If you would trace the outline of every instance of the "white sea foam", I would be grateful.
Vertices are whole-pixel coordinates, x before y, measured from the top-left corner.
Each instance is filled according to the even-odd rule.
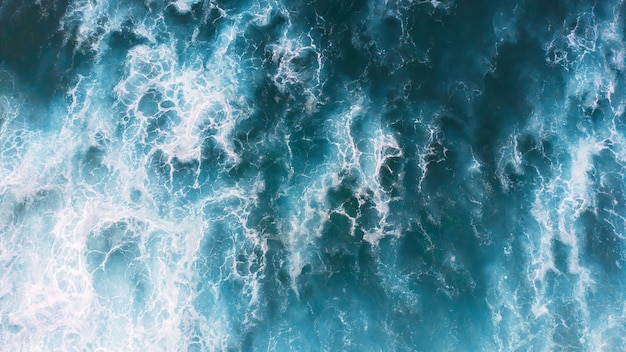
[[[236,121],[249,111],[237,90],[236,57],[228,61],[229,45],[235,36],[226,29],[215,52],[223,54],[198,64],[179,63],[170,46],[152,44],[136,46],[128,52],[127,70],[113,92],[118,104],[111,107],[102,95],[111,74],[96,66],[90,76],[80,76],[68,92],[69,109],[49,118],[66,122],[57,130],[44,132],[16,125],[20,110],[11,99],[2,97],[2,109],[12,111],[4,116],[0,132],[4,148],[2,164],[3,223],[13,225],[2,226],[3,242],[0,256],[6,265],[1,281],[17,283],[3,289],[0,294],[7,303],[1,310],[3,318],[12,328],[1,335],[4,346],[18,350],[25,345],[35,349],[72,350],[107,349],[174,350],[185,349],[193,339],[199,339],[206,350],[222,350],[227,347],[231,326],[217,291],[211,293],[217,302],[210,316],[215,318],[204,323],[195,306],[199,293],[194,291],[194,281],[201,280],[194,271],[202,241],[212,224],[200,216],[199,207],[180,208],[178,213],[159,211],[163,191],[150,179],[146,156],[136,152],[138,144],[162,151],[170,164],[174,159],[183,162],[201,159],[201,143],[208,131],[231,159],[237,159],[229,138]],[[81,22],[77,39],[87,41],[97,31],[96,20],[109,11],[104,3],[86,2],[68,9],[67,19]],[[174,113],[178,120],[159,131],[165,137],[157,141],[149,140],[147,128],[154,118],[142,105],[141,101],[149,92],[157,92],[172,105],[158,106],[157,113]],[[91,259],[99,251],[90,249],[93,241],[114,241],[99,264]],[[251,304],[258,301],[258,282],[262,267],[247,279]],[[126,14],[107,18],[105,31],[118,30]],[[106,237],[116,223],[126,227],[130,237]],[[251,193],[241,196],[248,212],[258,189],[250,188]],[[125,122],[117,120],[120,110],[127,116],[126,129],[120,141],[117,130]],[[147,20],[137,23],[136,33],[150,32]],[[230,211],[245,225],[247,216],[237,208]],[[246,234],[256,246],[257,236],[244,226]],[[185,11],[193,2],[179,2],[180,11]],[[93,43],[103,56],[105,49],[98,40]],[[119,271],[118,265],[128,265],[126,271]],[[93,148],[95,156],[85,156]]]
[[[295,15],[278,2],[255,2],[223,11],[215,1],[201,6],[217,8],[220,18],[212,44],[203,44],[200,33],[210,23],[189,13],[199,0],[178,0],[165,5],[150,1],[133,7],[105,1],[78,1],[71,4],[60,26],[75,50],[94,54],[93,67],[79,70],[64,97],[55,97],[46,108],[25,99],[26,90],[0,70],[0,278],[5,285],[0,286],[0,342],[9,350],[227,350],[240,347],[244,332],[265,333],[262,321],[267,299],[280,300],[277,316],[291,314],[288,296],[264,298],[268,269],[287,270],[295,297],[305,303],[301,290],[306,270],[319,277],[326,265],[323,250],[358,250],[362,248],[319,248],[319,244],[340,235],[363,236],[374,262],[373,281],[380,281],[388,303],[385,316],[423,317],[433,294],[450,303],[459,298],[462,288],[449,277],[462,278],[470,291],[477,287],[462,248],[438,248],[440,238],[414,214],[407,225],[396,219],[394,194],[405,194],[405,173],[417,171],[414,191],[425,192],[429,168],[448,159],[447,138],[433,116],[422,112],[412,121],[418,133],[415,164],[405,163],[404,141],[382,118],[385,108],[375,106],[361,80],[348,82],[322,120],[318,114],[326,108],[322,93],[329,80],[325,54],[314,30],[304,33],[291,19]],[[559,328],[580,337],[580,341],[569,341],[590,350],[605,350],[623,344],[624,305],[606,300],[599,285],[608,274],[621,279],[621,271],[604,272],[589,257],[587,241],[594,241],[581,224],[587,215],[603,220],[614,235],[616,252],[624,249],[626,219],[616,191],[603,219],[595,187],[611,188],[612,177],[620,181],[623,175],[596,162],[607,154],[618,168],[626,163],[622,116],[626,108],[620,82],[625,55],[619,5],[599,4],[550,27],[554,39],[543,46],[550,69],[561,70],[565,95],[551,99],[551,87],[533,93],[533,111],[528,120],[503,137],[495,173],[504,191],[527,202],[520,205],[510,233],[489,233],[479,222],[493,215],[482,213],[485,198],[491,194],[488,162],[472,149],[457,175],[462,186],[486,188],[468,191],[472,231],[487,252],[496,243],[494,259],[486,268],[486,300],[496,335],[475,338],[494,339],[498,350],[559,350]],[[288,100],[275,102],[290,109],[296,106],[309,118],[321,119],[313,138],[325,138],[318,164],[298,165],[288,119],[279,112],[276,124],[254,136],[241,129],[259,108],[253,104],[257,74],[249,71],[241,46],[246,28],[272,26],[276,15],[286,18],[275,41],[269,40],[261,59],[271,58],[269,79]],[[347,335],[341,342],[352,349],[360,342],[347,332],[377,330],[358,293],[347,292],[344,285],[342,294],[321,312],[308,300],[300,312],[318,332],[295,331],[289,318],[275,318],[282,329],[268,331],[276,346],[337,328]],[[369,34],[374,33],[376,21],[391,15],[399,21],[402,45],[414,49],[412,25],[403,12],[414,4],[383,1],[369,7]],[[518,40],[519,11],[496,14],[493,23],[496,44]],[[406,231],[424,241],[424,257],[436,258],[437,269],[414,257],[404,264],[397,253]],[[267,155],[254,160],[240,149],[266,150],[278,145],[286,154],[275,157],[286,172],[275,175],[262,168]],[[179,34],[162,11],[166,5],[196,26]],[[455,8],[452,1],[420,1],[414,5],[431,15]],[[447,334],[439,346],[459,348],[453,318],[440,322]],[[411,349],[410,341],[386,321],[381,329],[403,349]],[[129,33],[127,48],[111,48],[107,43],[114,32],[123,36]],[[269,262],[275,240],[284,244],[285,262]],[[483,94],[462,81],[451,86],[473,99]],[[347,234],[330,233],[330,222],[337,217],[345,221]],[[426,62],[428,53],[399,59],[394,70],[415,60]],[[425,215],[435,228],[445,224],[440,210]],[[390,49],[385,52],[374,44],[367,48],[373,55],[403,55]],[[531,153],[523,151],[522,134],[538,143]],[[518,189],[514,177],[527,177],[528,191]],[[545,167],[532,164],[535,151],[542,156]],[[610,297],[623,298],[617,287],[608,287]],[[621,269],[623,258],[614,257],[609,264]],[[346,199],[331,199],[336,191],[347,192]],[[438,288],[433,292],[423,286],[428,279]],[[265,177],[284,176],[277,186]],[[613,14],[610,23],[598,17],[600,13]],[[338,305],[349,301],[352,312]]]

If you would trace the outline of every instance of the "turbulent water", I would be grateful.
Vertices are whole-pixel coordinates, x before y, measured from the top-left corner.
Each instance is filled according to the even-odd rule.
[[[413,1],[407,0],[176,0],[0,0],[0,350],[14,351],[622,351],[626,341],[626,7],[621,1],[525,0],[508,1],[470,0]]]

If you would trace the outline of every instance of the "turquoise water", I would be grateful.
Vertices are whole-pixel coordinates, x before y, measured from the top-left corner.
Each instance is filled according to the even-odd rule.
[[[137,1],[91,0],[23,2],[0,0],[0,346],[7,351],[618,351],[626,344],[626,179],[625,5],[620,1],[404,1],[235,1],[219,0]]]

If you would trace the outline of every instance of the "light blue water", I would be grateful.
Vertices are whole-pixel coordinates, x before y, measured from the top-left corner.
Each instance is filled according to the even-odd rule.
[[[621,351],[626,345],[626,240],[625,7],[621,1],[238,1],[216,0],[141,1],[89,0],[24,2],[0,0],[0,350],[18,351]]]

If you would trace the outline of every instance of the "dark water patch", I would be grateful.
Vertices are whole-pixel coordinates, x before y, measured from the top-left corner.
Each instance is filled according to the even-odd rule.
[[[554,31],[558,29],[568,18],[568,13],[571,13],[567,6],[569,2],[557,0],[553,1],[527,0],[521,8],[522,13],[520,17],[525,20],[520,24],[525,27],[528,34],[535,36],[542,42],[548,42],[554,34]]]
[[[440,128],[444,135],[445,140],[447,144],[453,144],[458,145],[471,142],[473,132],[466,120],[468,115],[456,115],[455,112],[444,112],[437,116],[436,119]]]
[[[61,21],[69,5],[69,1],[38,2],[28,3],[8,0],[0,4],[0,61],[5,64],[22,79],[32,85],[31,89],[45,99],[49,98],[65,90],[76,66],[73,55],[75,42],[73,40],[75,29],[71,28],[66,33],[59,30]]]
[[[414,46],[407,50],[412,55],[419,55],[423,59],[430,58],[429,53],[437,43],[447,43],[445,42],[439,42],[437,37],[440,36],[445,26],[446,13],[443,11],[438,11],[418,3],[413,3],[408,8],[403,10],[406,32]]]
[[[388,193],[392,198],[401,196],[402,188],[400,176],[404,171],[404,166],[405,162],[404,158],[395,156],[384,159],[386,161],[382,164],[379,176],[379,181],[384,191]]]
[[[135,28],[137,24],[136,19],[131,18],[124,20],[119,30],[108,32],[105,38],[106,39],[111,49],[111,56],[119,58],[124,57],[130,49],[138,45],[147,44],[147,39],[136,33]]]
[[[571,247],[558,239],[553,239],[551,244],[554,261],[554,265],[557,270],[563,273],[567,273],[569,270]]]
[[[338,3],[323,0],[311,2],[297,2],[288,7],[292,10],[291,23],[295,29],[302,31],[316,43],[317,48],[323,56],[326,63],[325,67],[331,71],[327,73],[330,77],[343,76],[350,80],[355,79],[363,73],[371,53],[368,52],[370,38],[365,34],[368,2],[360,0],[354,0]],[[324,82],[330,86],[342,85],[342,80],[330,79]]]
[[[264,132],[268,132],[274,128],[283,117],[287,106],[286,106],[285,102],[289,99],[286,93],[281,92],[273,81],[269,77],[265,77],[257,81],[254,93],[254,101],[256,109],[255,114],[247,121],[252,121],[255,123],[255,127]],[[254,138],[254,130],[250,129],[249,133],[252,133],[252,138]]]
[[[143,115],[147,117],[151,117],[157,115],[160,110],[159,108],[160,102],[164,101],[162,93],[155,89],[150,89],[141,97],[138,103],[138,109]],[[166,121],[154,121],[154,126],[147,128],[149,134],[152,130],[159,129],[165,131],[169,130],[172,127],[168,125]]]
[[[287,99],[285,95],[280,91],[269,77],[266,76],[258,79],[257,84],[254,90],[253,102],[255,109],[253,113],[245,119],[238,121],[233,132],[234,142],[237,152],[245,158],[257,158],[258,152],[267,148],[266,143],[271,143],[270,139],[272,136],[277,125],[281,122],[285,115],[286,107],[284,103]]]
[[[364,69],[363,73],[366,78],[369,89],[369,93],[376,105],[380,105],[384,104],[385,100],[388,96],[388,92],[397,90],[397,84],[398,82],[390,80],[391,74],[391,68],[387,65],[373,65],[368,59],[368,67]]]
[[[242,161],[238,164],[228,170],[229,162],[228,155],[212,136],[207,136],[203,141],[201,147],[201,154],[198,175],[198,181],[200,185],[211,185],[218,179],[229,180],[236,182],[245,175],[255,174],[257,169],[247,160]],[[228,178],[223,175],[228,172]]]
[[[260,156],[258,161],[259,165],[259,169],[263,176],[265,187],[263,191],[262,196],[266,198],[269,203],[280,198],[280,190],[286,183],[288,176],[288,161],[286,158],[287,153],[283,146],[277,146],[271,147],[264,153],[265,155]]]
[[[597,155],[593,156],[593,167],[588,173],[593,185],[595,210],[584,212],[579,219],[581,228],[585,235],[585,248],[588,255],[585,259],[600,266],[599,274],[605,275],[614,283],[623,281],[620,274],[625,259],[622,253],[624,241],[618,230],[626,224],[626,220],[621,216],[626,210],[624,206],[626,199],[626,192],[624,192],[624,179],[622,175],[622,165],[616,158],[615,154],[609,149],[604,149]]]
[[[428,165],[424,180],[425,186],[425,191],[434,193],[443,191],[442,187],[456,183],[454,165],[456,161],[457,152],[450,149],[446,146],[445,142],[434,142],[429,147],[430,152],[425,159],[425,163]]]
[[[412,228],[402,233],[402,236],[398,242],[398,255],[397,259],[399,268],[403,271],[405,270],[412,273],[419,273],[427,269],[428,262],[426,261],[432,260],[432,253],[426,253],[432,250],[432,239],[425,232]],[[413,225],[415,228],[417,225]]]
[[[380,36],[378,40],[379,45],[384,49],[390,49],[394,47],[399,44],[402,34],[402,22],[397,17],[391,16],[385,16],[380,22],[377,32]]]
[[[552,177],[556,162],[556,158],[554,144],[554,138],[547,138],[541,139],[529,134],[524,134],[517,137],[518,142],[517,149],[524,161],[524,174],[532,176]]]
[[[163,143],[171,133],[172,129],[179,124],[181,119],[176,112],[172,110],[166,111],[160,111],[152,99],[155,95],[149,93],[140,99],[139,105],[139,109],[147,119],[145,130],[146,134],[146,143],[150,144],[157,143]],[[157,110],[153,113],[149,113],[154,110]]]
[[[473,96],[483,89],[483,76],[491,70],[491,62],[496,44],[494,38],[492,27],[494,13],[499,10],[497,6],[487,6],[488,2],[471,2],[461,1],[455,4],[453,11],[440,11],[416,2],[409,8],[401,12],[406,32],[410,39],[401,43],[398,49],[403,55],[402,65],[398,72],[398,78],[411,77],[411,100],[433,100],[446,105],[449,109],[458,110],[457,106],[472,105]],[[469,95],[464,94],[454,97],[452,88],[460,84],[470,88]],[[461,110],[471,111],[471,108],[466,107]],[[472,21],[462,20],[471,17]]]
[[[83,153],[79,153],[75,156],[76,164],[78,168],[77,172],[80,178],[84,180],[89,184],[94,185],[100,184],[109,174],[109,170],[103,163],[107,151],[101,146],[91,146]]]
[[[488,165],[493,165],[497,162],[496,158],[497,152],[505,138],[513,131],[524,127],[532,111],[532,106],[528,98],[528,92],[524,90],[533,79],[534,75],[549,74],[550,70],[546,65],[543,56],[543,51],[539,43],[523,35],[515,44],[504,44],[499,49],[494,72],[487,75],[485,79],[485,88],[480,106],[471,122],[474,139],[473,143],[482,160],[488,161]]]
[[[294,162],[293,161],[294,171],[297,175],[311,175],[315,170],[323,161],[329,147],[329,143],[327,139],[319,135],[319,131],[315,131],[314,126],[305,126],[291,133],[290,136],[289,146],[292,150]]]
[[[211,7],[205,10],[201,18],[200,23],[197,29],[196,40],[203,42],[211,43],[215,40],[219,30],[220,26],[224,25],[228,21],[216,7]]]
[[[455,4],[454,10],[443,19],[444,23],[434,40],[433,60],[437,65],[440,75],[443,80],[444,87],[455,81],[464,82],[469,85],[480,85],[482,78],[490,69],[489,62],[494,49],[493,22],[494,13],[500,9],[489,1],[460,1]],[[459,16],[473,19],[470,21],[459,20]]]
[[[307,284],[304,291],[301,295],[302,303],[309,307],[315,329],[316,339],[327,348],[338,348],[344,350],[358,350],[363,348],[364,344],[369,346],[386,342],[389,331],[376,322],[384,318],[389,307],[376,272],[375,260],[366,244],[362,244],[357,253],[350,254],[343,251],[333,251],[320,253],[323,265],[321,273],[314,271],[308,274]],[[351,344],[347,344],[346,338],[352,340]]]
[[[281,240],[271,238],[267,240],[267,252],[265,253],[266,263],[262,284],[264,297],[264,306],[265,310],[264,319],[274,320],[280,315],[285,313],[289,296],[290,280],[287,265],[284,259],[287,255],[285,246]]]
[[[195,159],[187,160],[182,160],[175,157],[172,161],[173,172],[171,174],[171,178],[176,189],[180,189],[182,201],[183,205],[189,202],[196,202],[200,197],[198,185],[197,181],[199,172],[199,161]]]
[[[202,292],[207,291],[205,299],[198,302],[198,309],[210,314],[214,301],[208,297],[213,297],[210,290],[206,287],[216,280],[220,280],[229,275],[229,272],[222,272],[222,268],[225,263],[225,257],[233,246],[233,241],[236,241],[238,233],[230,228],[237,228],[237,224],[233,222],[234,218],[225,216],[214,209],[209,209],[205,208],[202,212],[208,216],[216,218],[209,229],[205,231],[200,242],[198,257],[194,264],[194,269],[202,279],[198,281],[197,291]],[[224,217],[218,218],[219,214]]]
[[[358,188],[358,179],[353,175],[348,172],[344,172],[341,176],[341,183],[328,191],[327,200],[329,202],[331,210],[332,209],[344,208],[349,216],[356,216],[356,208],[358,205],[358,200],[354,192],[356,192]]]
[[[367,9],[368,2],[364,0],[350,0],[339,2],[328,0],[316,0],[309,3],[309,5],[314,10],[316,15],[322,17],[327,22],[329,22],[335,25],[341,24],[363,18]]]
[[[347,27],[341,28],[340,26],[338,37],[334,43],[336,46],[336,51],[331,52],[332,56],[327,58],[333,61],[332,66],[341,74],[345,75],[349,80],[355,80],[364,73],[369,61],[370,54],[365,46],[368,39],[361,37],[365,27],[358,27],[354,29]]]
[[[584,234],[584,241],[583,245],[587,254],[583,261],[597,265],[597,270],[596,274],[601,281],[603,279],[615,284],[624,280],[621,277],[622,268],[625,259],[621,253],[623,240],[619,238],[615,228],[605,219],[599,217],[589,211],[582,214],[580,220]],[[603,213],[604,217],[609,214]]]

